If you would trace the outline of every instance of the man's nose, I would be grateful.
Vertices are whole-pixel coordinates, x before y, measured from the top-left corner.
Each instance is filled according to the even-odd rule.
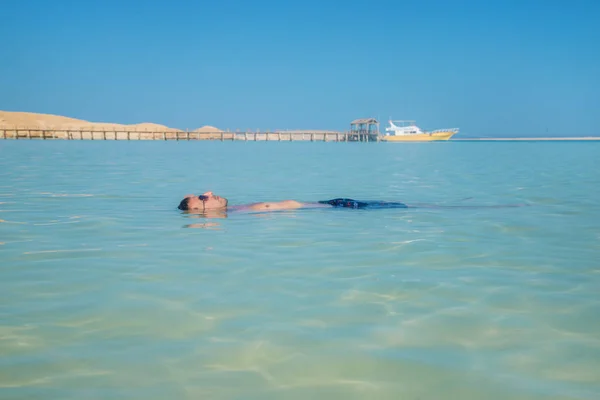
[[[203,193],[203,196],[207,196],[209,197],[213,196],[213,193],[210,191]]]

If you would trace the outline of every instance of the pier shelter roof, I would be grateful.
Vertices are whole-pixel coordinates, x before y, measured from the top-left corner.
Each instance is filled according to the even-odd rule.
[[[351,123],[352,125],[363,124],[378,124],[378,121],[374,118],[364,118],[362,119],[357,119],[352,121]]]

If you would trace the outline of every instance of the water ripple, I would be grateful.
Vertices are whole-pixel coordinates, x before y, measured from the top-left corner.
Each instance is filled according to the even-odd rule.
[[[224,398],[531,399],[598,399],[600,392],[599,256],[600,252],[600,176],[597,172],[597,144],[461,143],[403,146],[315,143],[141,143],[3,141],[0,164],[0,389],[6,398]],[[309,210],[264,214],[232,214],[214,220],[179,213],[175,208],[182,194],[212,190],[229,197],[232,203],[282,199],[317,200],[341,196],[369,199],[398,200],[417,205],[462,206],[397,210]],[[530,207],[504,208],[470,207],[527,203]],[[182,162],[191,173],[182,175]]]

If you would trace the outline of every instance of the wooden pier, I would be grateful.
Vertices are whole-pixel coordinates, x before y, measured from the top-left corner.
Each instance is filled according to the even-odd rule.
[[[239,132],[220,131],[216,132],[201,132],[172,130],[168,131],[115,130],[79,129],[40,129],[18,128],[0,128],[0,139],[25,140],[31,139],[48,140],[165,140],[185,141],[202,140],[223,141],[315,141],[332,142],[377,141],[377,138],[367,138],[363,136],[359,136],[351,132],[321,131],[311,131]]]
[[[349,135],[350,141],[359,141],[364,142],[375,141],[379,141],[380,136],[379,129],[379,122],[374,118],[361,118],[361,119],[352,120]]]
[[[168,140],[182,141],[201,140],[224,141],[311,141],[334,142],[368,142],[379,141],[379,122],[372,118],[352,120],[349,131],[345,132],[324,130],[280,130],[263,132],[259,131],[222,131],[212,127],[207,127],[191,131],[174,129],[165,127],[144,129],[134,126],[114,126],[109,127],[93,125],[61,126],[10,125],[6,124],[0,126],[0,138],[17,140],[28,139],[55,140]]]

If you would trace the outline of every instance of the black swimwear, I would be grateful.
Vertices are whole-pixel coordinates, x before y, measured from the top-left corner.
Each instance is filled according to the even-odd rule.
[[[332,200],[320,201],[318,203],[325,204],[329,204],[335,207],[347,208],[362,209],[377,209],[400,208],[405,208],[409,207],[406,204],[398,202],[371,201],[359,201],[351,199],[345,198],[337,198]]]

